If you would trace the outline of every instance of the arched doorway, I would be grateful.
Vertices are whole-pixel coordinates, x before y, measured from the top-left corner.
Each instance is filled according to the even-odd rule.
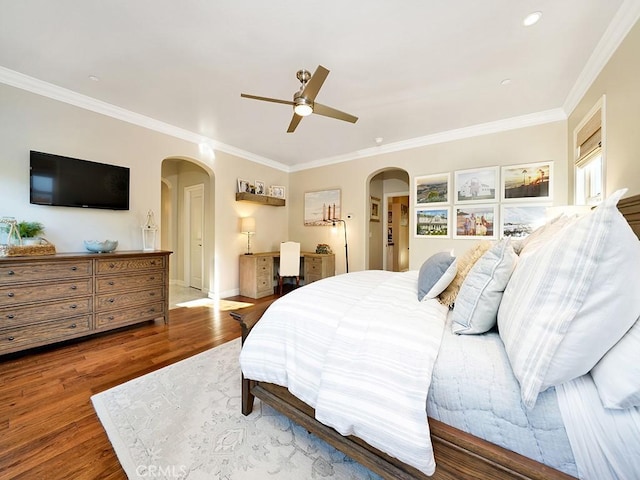
[[[206,166],[195,160],[181,157],[172,157],[162,161],[161,209],[161,248],[172,251],[170,262],[170,285],[175,287],[174,291],[179,291],[181,298],[193,298],[213,296],[213,254],[215,246],[215,226],[214,191],[215,185],[213,172]]]
[[[369,249],[368,268],[395,271],[406,271],[409,267],[409,220],[410,192],[409,175],[404,169],[390,168],[375,173],[369,179],[369,191],[372,202],[378,201],[380,205],[379,221],[369,220]]]

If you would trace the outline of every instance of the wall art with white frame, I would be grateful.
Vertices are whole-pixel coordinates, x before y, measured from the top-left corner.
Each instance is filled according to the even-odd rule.
[[[501,200],[504,202],[543,202],[552,200],[553,184],[553,161],[530,163],[507,166],[502,167],[501,178]]]
[[[464,239],[497,239],[498,208],[497,204],[475,204],[471,205],[456,205],[454,209],[454,215],[453,238]]]
[[[499,180],[499,167],[489,167],[456,171],[454,174],[454,203],[458,204],[481,203],[487,203],[498,202],[500,185]]]

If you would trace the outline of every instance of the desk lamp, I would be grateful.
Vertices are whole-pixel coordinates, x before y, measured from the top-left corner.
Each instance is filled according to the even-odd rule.
[[[253,234],[255,234],[255,218],[251,217],[245,217],[241,219],[241,233],[246,234],[247,236],[247,251],[244,255],[252,255],[250,247],[250,239]]]

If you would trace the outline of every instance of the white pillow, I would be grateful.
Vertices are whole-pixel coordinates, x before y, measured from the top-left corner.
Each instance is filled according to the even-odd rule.
[[[490,249],[474,264],[461,287],[454,305],[452,317],[452,332],[460,334],[478,334],[486,332],[495,326],[497,319],[497,312],[506,286],[516,265],[518,257],[513,249],[510,239],[508,238],[497,243]]]
[[[604,408],[617,409],[625,409],[635,407],[640,407],[640,319],[638,319],[628,332],[624,335],[620,341],[609,350],[590,372],[592,376]]]
[[[587,373],[626,332],[640,315],[640,242],[616,207],[618,201],[627,189],[623,189],[615,193],[594,210],[568,224],[543,246],[521,257],[505,290],[498,314],[498,328],[515,375],[520,383],[523,403],[529,408],[533,407],[539,393],[551,386],[560,384]]]
[[[437,297],[443,291],[447,288],[454,278],[457,272],[457,263],[456,258],[447,252],[441,252],[433,255],[426,260],[421,267],[418,276],[418,300],[420,301]]]

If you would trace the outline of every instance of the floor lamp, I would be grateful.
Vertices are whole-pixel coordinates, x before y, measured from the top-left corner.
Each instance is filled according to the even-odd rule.
[[[333,227],[337,227],[336,222],[342,222],[344,231],[345,249],[346,272],[347,273],[349,272],[348,251],[347,232],[346,225],[346,221],[342,219],[339,219],[335,218],[331,220],[333,224]]]
[[[246,234],[247,236],[247,251],[244,255],[252,255],[250,247],[250,239],[253,234],[255,234],[255,218],[251,217],[245,217],[241,219],[241,233]]]

